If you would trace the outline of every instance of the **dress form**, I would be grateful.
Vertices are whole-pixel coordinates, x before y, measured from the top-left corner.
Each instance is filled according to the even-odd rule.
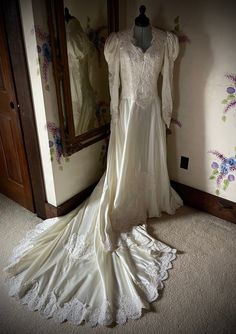
[[[136,46],[140,47],[143,51],[144,52],[150,47],[152,39],[152,30],[150,25],[146,26],[147,27],[142,27],[135,25],[134,28],[134,37],[136,44]]]
[[[135,25],[133,31],[133,36],[135,40],[136,44],[136,46],[140,47],[143,51],[144,52],[150,47],[152,40],[152,30],[149,19],[145,14],[146,8],[143,4],[139,9],[140,13],[135,19]]]

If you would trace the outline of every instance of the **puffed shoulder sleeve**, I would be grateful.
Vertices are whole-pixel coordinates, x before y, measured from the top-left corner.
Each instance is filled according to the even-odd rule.
[[[162,116],[164,121],[168,128],[169,128],[171,120],[173,105],[173,74],[174,62],[178,55],[179,51],[179,44],[177,36],[171,32],[167,32],[165,47],[164,52],[164,58],[162,70],[161,72],[163,77],[162,88]]]
[[[112,123],[116,121],[118,117],[119,97],[119,88],[120,84],[119,65],[120,61],[119,50],[119,41],[118,34],[116,33],[111,33],[107,39],[105,43],[104,53],[105,57],[106,60],[108,64],[109,78],[109,86],[111,102],[110,103],[110,111]]]

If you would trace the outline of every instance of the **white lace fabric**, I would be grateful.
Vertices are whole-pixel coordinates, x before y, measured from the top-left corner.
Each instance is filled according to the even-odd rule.
[[[162,116],[165,123],[169,128],[173,106],[172,94],[173,70],[174,62],[179,52],[179,45],[177,36],[172,33],[163,31],[152,27],[152,39],[150,47],[144,52],[135,45],[135,41],[133,35],[133,28],[127,31],[116,33],[112,33],[109,37],[106,43],[105,56],[109,66],[111,105],[111,114],[113,121],[117,120],[119,111],[119,103],[120,99],[131,99],[143,108],[145,108],[152,103],[152,100],[158,98],[157,91],[157,82],[160,72],[163,76],[162,93]],[[122,88],[121,97],[119,93],[120,86]]]
[[[46,278],[42,276],[34,279],[27,279],[27,274],[33,262],[29,268],[15,275],[19,270],[18,266],[19,262],[23,263],[29,253],[36,247],[43,234],[48,231],[48,234],[53,231],[53,226],[58,225],[58,219],[53,219],[40,224],[33,230],[27,236],[22,243],[20,249],[18,246],[14,251],[14,260],[12,257],[12,263],[5,269],[10,275],[6,280],[9,290],[9,295],[14,296],[23,304],[27,304],[29,309],[32,311],[38,310],[43,317],[48,318],[53,318],[57,322],[71,321],[74,325],[79,325],[83,322],[88,322],[92,327],[98,325],[109,325],[115,322],[120,325],[125,323],[129,319],[137,319],[141,317],[142,313],[142,308],[148,308],[148,303],[157,299],[158,295],[158,290],[163,288],[163,280],[167,279],[168,275],[168,269],[173,268],[171,263],[176,257],[176,250],[171,248],[149,236],[146,231],[146,225],[136,227],[129,233],[122,233],[119,242],[117,250],[112,253],[112,257],[120,259],[117,262],[118,266],[123,267],[123,261],[126,256],[131,256],[135,262],[136,255],[144,254],[151,260],[145,262],[144,268],[139,269],[139,263],[129,279],[133,285],[134,291],[130,291],[126,288],[130,281],[119,282],[119,276],[113,279],[123,285],[124,291],[109,299],[105,298],[99,301],[99,305],[93,306],[84,299],[78,289],[71,298],[65,297],[63,301],[60,300],[62,295],[60,284],[53,284],[53,288],[47,288],[42,291],[42,282]],[[91,249],[85,242],[85,236],[81,235],[76,239],[74,233],[69,236],[68,241],[63,248],[68,259],[72,258],[73,261],[91,262],[89,265],[91,269],[94,265],[93,259],[94,253]],[[63,276],[67,281],[77,274],[73,269],[73,262],[63,270]],[[60,275],[60,267],[56,261],[51,261],[58,275]],[[81,243],[75,252],[75,245],[81,241]],[[47,280],[50,281],[52,275],[48,274]],[[69,283],[67,287],[68,293],[71,287]],[[101,288],[100,283],[96,290]],[[87,270],[87,274],[91,273]],[[77,273],[79,277],[80,272]]]
[[[105,46],[105,56],[108,62],[110,77],[111,109],[113,119],[107,157],[107,168],[91,195],[76,209],[65,216],[47,220],[35,227],[15,249],[9,265],[5,269],[10,295],[17,297],[22,304],[27,304],[31,310],[39,310],[41,314],[47,318],[53,317],[57,321],[62,322],[67,320],[77,325],[87,321],[91,326],[102,325],[109,325],[114,322],[124,324],[129,318],[134,319],[141,317],[143,308],[149,309],[149,303],[157,299],[159,289],[163,289],[163,282],[168,276],[168,272],[176,255],[176,250],[150,236],[147,230],[147,219],[160,216],[162,211],[172,214],[183,204],[182,200],[170,185],[167,167],[165,125],[171,112],[170,86],[172,62],[176,55],[176,40],[173,34],[162,32],[153,28],[153,41],[149,49],[144,53],[133,44],[131,31],[110,35]],[[163,103],[166,107],[166,113],[162,114],[160,99],[157,95],[156,82],[161,71],[166,74],[166,88],[165,97]],[[119,89],[122,85],[121,96]]]

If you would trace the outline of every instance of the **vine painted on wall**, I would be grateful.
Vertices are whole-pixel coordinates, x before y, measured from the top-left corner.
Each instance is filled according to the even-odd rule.
[[[65,162],[69,162],[69,158],[67,157],[63,158],[62,143],[60,134],[60,130],[54,122],[47,122],[47,128],[51,137],[51,138],[49,141],[50,153],[51,157],[51,161],[55,161],[53,160],[55,159],[59,166],[59,170],[63,170],[62,161],[64,158]]]
[[[227,116],[229,111],[234,110],[235,112],[236,108],[236,74],[226,74],[225,77],[232,83],[226,87],[226,96],[224,100],[223,98],[222,104],[226,105],[225,106],[223,112],[222,121],[226,122]]]
[[[180,18],[178,15],[174,20],[174,29],[171,31],[174,33],[178,36],[179,42],[180,43],[191,43],[191,41],[189,37],[181,30],[180,25]]]
[[[52,60],[51,47],[49,34],[48,33],[43,31],[39,26],[35,26],[34,30],[35,30],[36,37],[37,41],[37,49],[39,56],[39,60],[41,68],[42,77],[45,85],[45,89],[49,91],[50,88],[48,82],[48,74],[49,66]]]
[[[230,184],[230,183],[235,182],[236,177],[236,146],[234,147],[235,155],[233,156],[227,157],[223,154],[216,150],[211,150],[207,152],[213,154],[216,158],[217,160],[212,161],[211,165],[212,171],[212,175],[208,178],[216,183],[216,195],[220,195],[220,189],[222,189],[226,191]]]

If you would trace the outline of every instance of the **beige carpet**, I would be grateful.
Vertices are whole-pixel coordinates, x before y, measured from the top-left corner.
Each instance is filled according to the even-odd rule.
[[[169,333],[174,334],[178,333],[197,334],[210,333],[214,334],[225,333],[236,333],[236,225],[188,207],[181,207],[173,217],[165,214],[160,218],[150,220],[150,232],[157,238],[178,249],[178,256],[174,263],[173,269],[169,271],[169,277],[165,282],[165,287],[162,291],[158,300],[152,304],[150,312],[144,312],[142,319],[130,321],[123,326],[91,328],[87,325],[76,327],[68,323],[58,324],[52,319],[47,320],[41,317],[38,312],[30,312],[26,306],[18,304],[13,298],[9,297],[3,281],[5,275],[1,269],[7,265],[7,260],[11,253],[12,248],[22,239],[27,231],[41,221],[36,216],[0,194],[0,243],[1,247],[0,268],[0,334],[26,334],[95,333],[111,333],[115,334],[122,333],[155,333],[160,334]]]

